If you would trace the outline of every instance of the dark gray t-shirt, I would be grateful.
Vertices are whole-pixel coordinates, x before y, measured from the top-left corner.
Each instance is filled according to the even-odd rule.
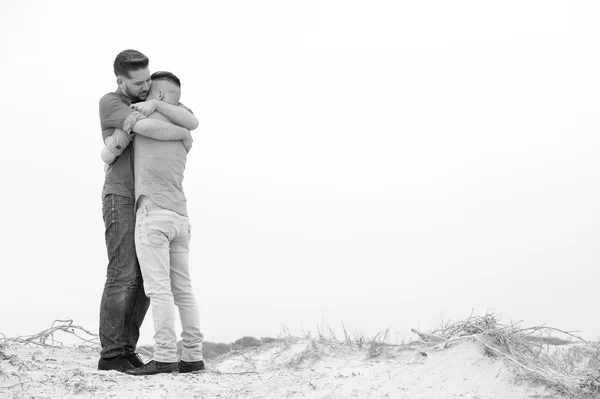
[[[141,114],[130,107],[131,99],[124,94],[119,89],[115,92],[109,93],[102,97],[99,103],[99,111],[103,142],[114,133],[116,128],[123,130],[129,134],[137,121],[146,117]],[[102,192],[102,198],[109,194],[115,194],[134,199],[134,180],[133,171],[132,146],[128,145],[121,155],[106,169],[105,177],[105,181]]]

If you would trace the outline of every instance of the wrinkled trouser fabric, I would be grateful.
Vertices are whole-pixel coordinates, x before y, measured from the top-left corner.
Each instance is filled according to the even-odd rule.
[[[114,194],[108,194],[103,201],[103,217],[105,225],[105,238],[109,261],[107,271],[105,284],[100,307],[100,316],[99,333],[101,345],[101,358],[109,358],[119,355],[127,355],[134,352],[140,335],[140,328],[149,307],[149,300],[146,296],[144,291],[141,273],[135,250],[135,221],[134,200],[126,197]]]
[[[148,205],[139,207],[136,216],[135,241],[137,253],[143,277],[145,292],[150,297],[155,331],[154,338],[155,342],[153,359],[160,362],[177,362],[175,322],[175,305],[178,309],[183,331],[181,335],[183,347],[182,360],[189,362],[203,360],[202,349],[203,336],[200,330],[199,309],[193,293],[189,270],[189,244],[191,236],[191,229],[188,218],[156,205]]]

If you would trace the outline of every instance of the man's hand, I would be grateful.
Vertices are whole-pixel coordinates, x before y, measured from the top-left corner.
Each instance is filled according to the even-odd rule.
[[[141,113],[146,117],[153,113],[156,110],[158,103],[159,100],[155,99],[151,99],[146,101],[133,104],[130,105],[130,107]]]

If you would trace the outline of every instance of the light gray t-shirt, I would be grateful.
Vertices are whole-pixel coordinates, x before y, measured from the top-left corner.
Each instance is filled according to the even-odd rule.
[[[188,150],[181,140],[173,141],[160,141],[140,135],[136,135],[133,141],[134,149],[135,194],[136,204],[141,195],[147,197],[160,207],[170,210],[184,216],[188,216],[187,211],[186,200],[182,186]]]

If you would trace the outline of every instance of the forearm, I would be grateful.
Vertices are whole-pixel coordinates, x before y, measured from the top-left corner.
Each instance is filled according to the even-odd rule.
[[[182,106],[174,105],[161,101],[157,101],[156,110],[165,116],[175,124],[186,129],[193,130],[197,128],[199,124],[198,120],[189,110]]]
[[[101,155],[101,157],[104,163],[108,165],[112,164],[116,159],[118,157],[114,154],[105,146],[102,150]]]
[[[159,113],[153,113],[150,117],[139,121],[134,126],[133,131],[138,134],[151,138],[164,141],[169,140],[185,140],[191,138],[190,130],[173,124],[166,121],[164,117],[159,119]]]
[[[125,149],[129,144],[129,138],[127,134],[123,131],[116,129],[112,136],[107,137],[105,141],[105,146],[102,150],[101,155],[102,160],[107,164],[111,164],[115,161],[117,157],[121,155]]]

